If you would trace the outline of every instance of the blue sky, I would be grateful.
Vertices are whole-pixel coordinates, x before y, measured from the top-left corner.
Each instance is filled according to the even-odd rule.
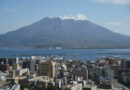
[[[30,24],[40,20],[44,18],[45,17],[68,17],[73,18],[78,15],[82,16],[86,18],[92,22],[105,27],[111,30],[112,31],[127,35],[130,35],[130,0],[0,0],[0,34],[7,33],[5,32],[11,31]]]

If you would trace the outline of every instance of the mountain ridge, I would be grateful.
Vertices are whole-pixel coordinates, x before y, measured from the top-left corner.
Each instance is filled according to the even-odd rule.
[[[77,20],[69,19],[63,20],[57,17],[56,18],[52,18],[46,17],[39,21],[13,31],[11,31],[5,34],[0,35],[0,41],[3,43],[0,43],[0,48],[18,48],[22,47],[26,48],[30,47],[35,48],[47,48],[51,47],[56,48],[54,47],[71,48],[130,48],[130,38],[129,36],[121,35],[121,34],[110,31],[110,30],[96,24],[95,24],[88,20]]]

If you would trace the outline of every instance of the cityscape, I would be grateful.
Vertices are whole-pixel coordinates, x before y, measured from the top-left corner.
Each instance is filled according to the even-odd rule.
[[[77,56],[78,55],[74,54],[73,59],[63,58],[58,56],[44,57],[40,56],[22,57],[18,57],[0,58],[0,90],[129,90],[130,82],[130,59],[125,59],[117,57],[111,56],[101,57],[94,61],[89,60],[84,62],[80,61],[77,60]]]

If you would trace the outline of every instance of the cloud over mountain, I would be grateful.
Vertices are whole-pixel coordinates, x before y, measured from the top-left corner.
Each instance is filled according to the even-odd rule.
[[[81,14],[77,14],[76,16],[71,15],[69,16],[61,16],[60,18],[64,20],[67,19],[68,19],[81,20],[88,20],[88,19],[85,15]]]

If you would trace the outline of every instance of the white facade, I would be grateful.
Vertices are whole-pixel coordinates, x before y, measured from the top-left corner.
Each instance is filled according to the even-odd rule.
[[[82,90],[82,84],[72,84],[74,85],[70,85],[64,86],[63,85],[62,90]]]
[[[21,85],[17,84],[13,86],[10,90],[20,90],[20,86]]]

